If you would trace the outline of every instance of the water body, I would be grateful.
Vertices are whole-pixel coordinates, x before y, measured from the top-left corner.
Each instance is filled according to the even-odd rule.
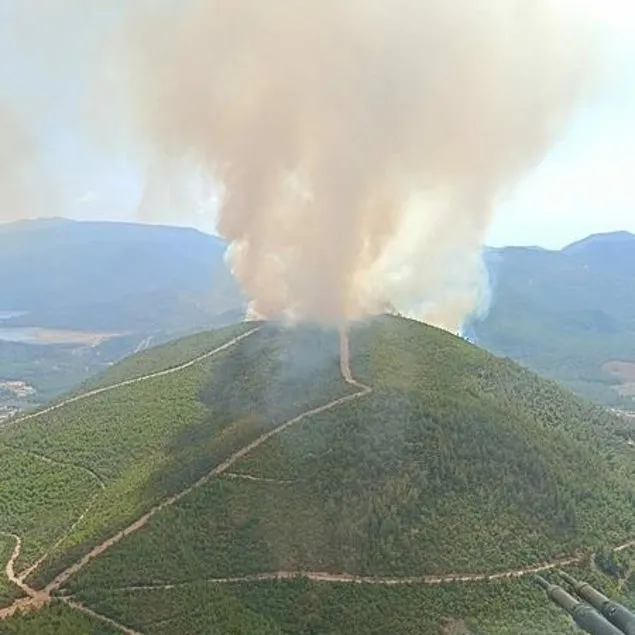
[[[38,335],[39,329],[35,327],[0,327],[0,340],[9,342],[28,343],[37,344],[35,343],[40,343]],[[8,319],[7,317],[3,318],[0,317],[0,319]]]
[[[12,318],[26,315],[28,311],[0,310],[0,341],[29,344],[45,345],[70,344],[88,346],[96,346],[107,340],[119,335],[115,333],[107,333],[91,332],[57,329],[52,329],[44,327],[32,326],[23,327],[19,326],[1,326],[2,322]]]
[[[64,330],[59,330],[36,327],[0,327],[0,341],[16,343],[43,345],[52,345],[69,344],[85,346],[97,346],[104,341],[118,336],[114,333],[98,333]]]
[[[34,335],[29,333],[30,329],[17,327],[0,327],[0,340],[12,342],[29,342],[34,343],[32,339]],[[8,310],[0,310],[0,322],[8,320],[12,318],[18,317],[28,314],[24,311]]]
[[[0,321],[7,320],[16,317],[20,317],[27,314],[27,311],[16,311],[4,310],[0,310]]]

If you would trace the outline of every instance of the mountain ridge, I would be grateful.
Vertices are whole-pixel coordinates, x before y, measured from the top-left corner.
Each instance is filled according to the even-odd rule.
[[[37,391],[29,400],[20,400],[21,408],[43,402],[65,391],[130,353],[197,330],[223,325],[241,319],[245,305],[243,297],[224,262],[225,244],[218,238],[193,229],[99,221],[74,221],[63,219],[41,219],[0,225],[0,380],[22,380]],[[102,334],[93,345],[75,337],[64,343],[64,334],[70,332]],[[45,335],[40,339],[24,338],[25,329],[36,329]],[[45,337],[61,330],[61,343]],[[16,341],[4,341],[8,338],[17,333]]]
[[[478,343],[496,354],[510,357],[545,376],[557,380],[576,392],[606,405],[632,409],[633,403],[619,394],[616,380],[604,370],[606,364],[617,361],[635,363],[635,236],[627,231],[593,235],[559,250],[546,250],[520,247],[504,248],[485,252],[485,258],[492,286],[492,301],[487,315],[470,319],[466,330]]]

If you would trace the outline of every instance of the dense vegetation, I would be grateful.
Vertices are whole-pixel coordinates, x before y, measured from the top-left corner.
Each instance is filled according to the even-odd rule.
[[[41,344],[0,341],[0,380],[20,380],[35,388],[37,392],[25,399],[13,400],[24,409],[33,404],[42,404],[80,384],[87,379],[102,371],[111,364],[130,354],[147,336],[142,334],[118,337],[95,346],[90,346],[71,344]]]
[[[229,472],[197,488],[85,567],[63,589],[94,609],[144,633],[435,633],[465,624],[475,633],[502,634],[566,632],[567,623],[530,584],[509,582],[392,587],[287,581],[214,584],[210,579],[284,570],[394,576],[484,572],[514,569],[570,554],[581,548],[599,553],[630,538],[635,521],[635,464],[632,451],[614,429],[620,420],[508,361],[490,355],[442,331],[398,318],[379,318],[353,328],[351,336],[354,375],[374,389],[371,394],[323,412],[285,430],[237,461]],[[216,356],[175,372],[80,400],[0,433],[0,441],[16,449],[35,452],[93,470],[106,487],[85,519],[30,580],[36,587],[167,496],[181,491],[264,432],[304,411],[356,391],[339,377],[337,334],[309,326],[290,330],[266,326]],[[91,385],[102,386],[177,366],[254,327],[247,324],[191,337],[142,354],[114,367]],[[179,585],[167,589],[124,591],[125,586]],[[265,480],[232,478],[234,472]],[[11,499],[19,503],[22,492],[12,491]]]
[[[0,488],[0,530],[20,535],[23,541],[19,565],[33,560],[46,551],[46,547],[63,535],[83,510],[90,499],[100,491],[99,484],[91,474],[73,465],[53,463],[34,454],[22,452],[0,445],[0,473],[2,477]]]
[[[87,603],[133,627],[153,635],[227,633],[278,635],[293,633],[329,635],[356,633],[372,635],[432,635],[442,632],[439,627],[462,624],[475,630],[450,632],[495,635],[554,635],[570,633],[568,621],[531,584],[506,582],[470,585],[449,585],[442,587],[424,587],[413,585],[390,587],[364,585],[311,583],[303,578],[296,581],[218,585],[202,582],[171,590],[106,591],[81,596]],[[487,629],[478,628],[481,623],[487,623]]]
[[[618,382],[601,368],[604,364],[616,360],[635,363],[635,236],[622,232],[613,234],[592,236],[561,251],[551,251],[535,248],[507,248],[489,252],[487,260],[493,287],[493,301],[486,318],[474,320],[467,333],[494,353],[508,356],[545,376],[556,379],[571,389],[596,401],[635,410],[632,399],[621,399],[614,387]]]
[[[0,575],[0,606],[4,606],[14,599],[22,596],[22,591],[9,582],[9,581],[4,575]],[[3,572],[4,565],[10,558],[15,545],[15,539],[10,536],[4,534],[0,534],[0,563],[3,565],[0,568]]]
[[[171,375],[164,375],[75,402],[27,423],[7,428],[0,440],[14,448],[36,452],[59,461],[71,459],[77,466],[91,469],[105,484],[105,489],[88,517],[68,538],[40,574],[43,579],[107,536],[128,524],[148,508],[166,496],[182,489],[265,429],[303,410],[312,403],[316,405],[341,393],[345,388],[337,372],[336,342],[332,342],[325,367],[317,369],[310,385],[303,374],[282,376],[292,368],[282,369],[285,339],[280,333],[272,331],[263,337],[244,340],[234,348]],[[138,377],[141,370],[155,372],[175,365],[212,349],[253,326],[242,325],[182,340],[183,350],[172,357],[170,344],[153,352],[149,362],[126,362],[122,373],[112,370],[110,379],[118,381]],[[245,359],[254,359],[265,377],[278,377],[279,396],[262,385],[263,377],[251,373]],[[251,406],[245,412],[231,412],[235,399]],[[214,368],[223,369],[215,381]],[[236,397],[236,385],[241,385],[240,398]],[[307,354],[307,347],[297,347],[303,354]],[[320,339],[300,334],[306,340]]]
[[[18,618],[0,622],[0,635],[120,635],[120,630],[98,620],[94,619],[68,607],[59,601],[34,613],[28,613]]]
[[[258,633],[279,635],[293,633],[329,635],[348,633],[411,635],[444,633],[455,635],[567,635],[571,632],[571,623],[567,616],[552,604],[530,580],[432,586],[407,585],[395,587],[349,584],[314,583],[300,578],[292,581],[218,584],[198,580],[172,589],[146,589],[126,590],[98,589],[80,593],[80,597],[88,604],[126,624],[152,635],[169,635],[182,632],[194,635],[203,635],[211,632],[245,634]],[[568,568],[570,573],[595,585],[615,599],[635,609],[635,596],[619,580],[585,568]],[[556,575],[545,574],[555,582],[559,582]]]

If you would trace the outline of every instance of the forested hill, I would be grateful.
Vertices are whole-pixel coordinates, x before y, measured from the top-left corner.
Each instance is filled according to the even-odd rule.
[[[598,401],[635,409],[632,398],[635,394],[635,236],[625,231],[591,236],[560,251],[513,247],[491,250],[486,254],[494,294],[491,309],[482,321],[473,321],[468,332],[481,345],[497,354],[506,355],[546,376],[556,379],[577,392]],[[615,366],[614,362],[626,362],[627,365]]]
[[[310,633],[431,634],[454,632],[528,635],[570,633],[570,625],[524,577],[537,567],[567,563],[583,568],[591,551],[614,559],[613,549],[635,538],[635,465],[625,423],[506,360],[499,359],[443,331],[397,317],[381,317],[351,329],[352,384],[340,375],[337,333],[306,326],[288,330],[271,324],[245,324],[197,335],[135,355],[107,371],[71,399],[0,430],[0,459],[3,478],[0,551],[22,586],[0,582],[0,602],[10,608],[15,597],[30,593],[24,604],[36,609],[22,616],[0,610],[0,632],[85,634],[120,632],[160,635]],[[627,579],[619,581],[623,594],[629,590]],[[631,575],[628,565],[615,570]]]

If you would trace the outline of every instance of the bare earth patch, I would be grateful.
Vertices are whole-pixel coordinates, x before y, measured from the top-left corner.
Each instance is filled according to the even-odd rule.
[[[606,362],[602,367],[602,370],[616,378],[620,382],[614,388],[620,395],[630,397],[635,397],[635,363],[615,360],[617,361]]]
[[[34,337],[38,343],[45,344],[77,344],[91,346],[96,346],[108,340],[122,335],[118,333],[107,333],[78,331],[47,329],[42,328],[34,332]]]

